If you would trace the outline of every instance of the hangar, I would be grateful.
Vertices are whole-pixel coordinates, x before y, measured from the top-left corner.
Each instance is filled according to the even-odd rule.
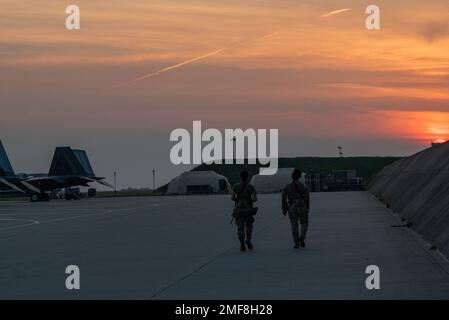
[[[166,193],[167,195],[182,194],[206,194],[229,193],[230,189],[230,184],[226,177],[219,174],[213,171],[188,171],[190,172],[185,172],[171,180],[168,184]]]

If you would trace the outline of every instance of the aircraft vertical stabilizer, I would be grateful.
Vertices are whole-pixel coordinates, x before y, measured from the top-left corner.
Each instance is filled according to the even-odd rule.
[[[15,176],[14,172],[6,152],[1,141],[0,142],[0,176]]]
[[[69,147],[56,147],[55,151],[48,175],[51,176],[60,176],[75,175],[84,176],[87,174],[85,170],[80,162],[78,157],[75,154],[73,150]]]

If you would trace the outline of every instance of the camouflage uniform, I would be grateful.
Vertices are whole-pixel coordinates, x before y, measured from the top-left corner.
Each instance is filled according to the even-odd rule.
[[[310,196],[307,186],[298,181],[294,181],[287,185],[284,189],[282,193],[282,208],[283,212],[287,212],[291,223],[291,227],[294,244],[298,244],[300,241],[304,241],[307,233],[309,220]],[[301,236],[299,236],[299,229],[298,220],[301,225]]]
[[[252,194],[256,195],[256,190],[251,184],[247,183],[236,183],[232,188],[232,200],[235,201],[235,210],[238,214],[238,209],[244,209],[253,208],[253,200],[251,197]],[[239,240],[242,242],[245,241],[245,235],[246,237],[246,241],[251,241],[254,219],[254,217],[246,215],[237,214],[234,215],[235,221],[237,228]]]

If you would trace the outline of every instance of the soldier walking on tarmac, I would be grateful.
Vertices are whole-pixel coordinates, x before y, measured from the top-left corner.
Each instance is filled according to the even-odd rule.
[[[303,173],[298,169],[294,169],[292,173],[292,182],[286,185],[282,193],[282,212],[285,216],[288,214],[291,224],[291,229],[295,248],[305,247],[305,240],[308,228],[310,203],[310,195],[307,186],[300,182],[300,179]],[[301,235],[299,235],[299,222],[301,226]]]
[[[240,183],[235,184],[232,188],[232,199],[235,203],[232,216],[235,220],[237,228],[238,236],[240,243],[240,251],[246,251],[246,247],[250,250],[254,249],[251,240],[254,220],[254,216],[257,212],[257,208],[253,205],[257,200],[256,189],[248,181],[249,173],[245,170],[240,173]]]

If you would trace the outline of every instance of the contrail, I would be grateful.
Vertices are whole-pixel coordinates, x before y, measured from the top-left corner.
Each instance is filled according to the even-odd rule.
[[[160,75],[164,73],[169,72],[187,65],[194,63],[198,61],[203,60],[221,53],[228,50],[243,46],[249,43],[267,38],[276,35],[282,31],[277,31],[257,38],[252,39],[229,46],[222,48],[216,50],[202,55],[197,57],[192,58],[176,64],[162,68],[162,69],[149,73],[133,79],[127,82],[113,86],[114,88],[129,84]]]
[[[344,8],[346,9],[341,9],[332,11],[324,14],[320,17],[325,18],[326,18],[331,16],[345,12],[353,10],[350,8]]]

